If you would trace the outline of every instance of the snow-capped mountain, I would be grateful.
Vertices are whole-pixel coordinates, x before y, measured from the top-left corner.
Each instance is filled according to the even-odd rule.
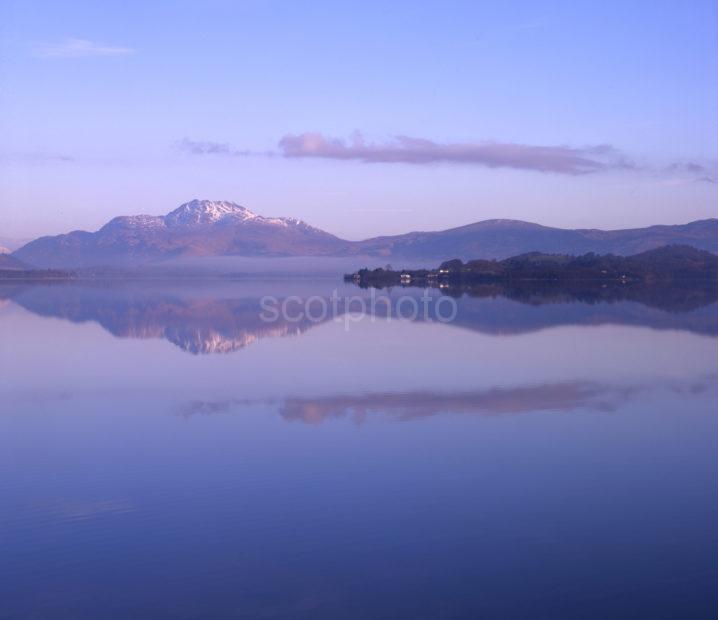
[[[195,199],[182,205],[164,216],[141,215],[115,217],[100,230],[125,229],[155,229],[163,227],[179,229],[185,227],[210,226],[215,224],[234,225],[250,223],[257,224],[286,226],[296,226],[323,232],[295,218],[285,217],[266,217],[259,215],[244,207],[235,203],[224,201],[199,200]]]
[[[18,259],[32,260],[40,265],[69,267],[107,264],[128,260],[158,259],[171,257],[232,255],[251,256],[314,256],[340,253],[346,249],[347,242],[295,218],[261,216],[240,205],[226,201],[192,200],[163,216],[141,215],[115,217],[96,232],[75,231],[64,235],[40,238],[26,245],[15,253]]]
[[[223,201],[193,200],[182,205],[162,218],[165,224],[169,226],[188,226],[213,224],[221,221],[228,222],[242,222],[250,220],[265,220],[269,218],[263,218],[244,207],[231,202]]]

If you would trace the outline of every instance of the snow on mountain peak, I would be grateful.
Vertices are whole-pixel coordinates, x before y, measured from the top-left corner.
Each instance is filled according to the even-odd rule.
[[[244,207],[228,201],[221,201],[199,200],[195,199],[182,205],[165,216],[163,220],[167,226],[185,226],[213,224],[218,222],[237,223],[244,223],[249,222],[259,225],[270,225],[284,227],[294,227],[308,231],[322,232],[294,217],[267,217],[258,215]]]
[[[107,232],[114,231],[120,231],[130,229],[147,229],[160,227],[164,226],[163,218],[155,216],[142,214],[131,216],[119,216],[114,218],[102,227],[101,231]]]
[[[180,225],[211,224],[227,218],[245,220],[257,218],[258,216],[246,208],[231,202],[225,201],[195,200],[196,199],[182,205],[164,217],[165,223],[169,225]]]

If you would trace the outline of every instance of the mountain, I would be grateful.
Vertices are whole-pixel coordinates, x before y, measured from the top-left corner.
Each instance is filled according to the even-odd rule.
[[[0,253],[0,270],[12,270],[12,271],[29,270],[33,268],[14,256],[7,253]]]
[[[290,256],[297,255],[308,256],[336,254],[344,250],[347,243],[298,219],[284,217],[276,218],[264,217],[234,203],[222,201],[192,200],[164,216],[141,215],[116,217],[96,232],[76,231],[63,235],[42,237],[25,245],[12,255],[45,267],[74,267],[160,259],[185,256]]]
[[[718,218],[678,225],[607,231],[592,229],[560,229],[514,220],[489,220],[443,231],[419,232],[354,241],[344,240],[295,218],[262,216],[234,203],[222,201],[194,200],[163,216],[140,215],[116,217],[96,232],[75,231],[67,234],[40,238],[18,249],[12,256],[42,267],[79,267],[196,256],[247,256],[258,257],[281,256],[370,256],[398,260],[430,260],[492,258],[501,259],[532,251],[578,255],[590,252],[630,255],[670,244],[683,244],[718,253]]]

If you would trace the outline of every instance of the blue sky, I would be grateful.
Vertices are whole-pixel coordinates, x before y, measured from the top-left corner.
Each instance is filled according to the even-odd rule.
[[[265,215],[294,215],[347,238],[453,226],[488,218],[518,218],[556,226],[613,228],[688,221],[718,215],[718,3],[714,1],[542,2],[276,2],[271,0],[183,2],[55,2],[0,0],[0,131],[0,236],[33,236],[78,228],[95,229],[115,214],[161,214],[194,197],[233,200]]]

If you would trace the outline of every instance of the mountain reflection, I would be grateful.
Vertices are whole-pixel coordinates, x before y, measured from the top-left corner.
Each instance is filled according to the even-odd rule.
[[[331,314],[318,317],[297,316],[283,317],[279,312],[273,321],[263,321],[261,299],[265,293],[280,301],[291,294],[298,300],[313,298],[328,303],[334,282],[316,284],[310,282],[298,283],[191,283],[164,285],[149,282],[44,284],[0,284],[0,303],[10,300],[36,315],[59,318],[78,323],[91,321],[100,325],[115,337],[144,339],[161,338],[192,354],[227,353],[240,350],[261,339],[297,335],[332,318]],[[540,284],[508,287],[492,285],[467,289],[428,290],[433,300],[449,294],[456,302],[456,316],[449,324],[488,334],[519,334],[564,325],[627,325],[688,331],[713,336],[718,335],[718,296],[715,285],[659,289],[628,287],[613,289],[591,289]],[[381,302],[365,308],[377,318],[397,317],[400,298],[408,296],[418,299],[425,293],[422,289],[402,288],[378,292],[349,287],[340,292],[336,310],[339,318],[355,308],[345,299],[358,295],[365,299],[378,294]],[[429,304],[429,315],[417,317],[416,321],[435,321],[434,305]]]
[[[144,339],[162,338],[193,354],[228,353],[242,349],[263,338],[290,336],[300,334],[314,324],[306,319],[297,321],[277,320],[269,323],[262,320],[259,298],[217,298],[192,295],[192,289],[184,290],[159,291],[144,287],[134,288],[114,287],[84,287],[57,285],[47,286],[16,287],[9,297],[26,309],[40,316],[61,318],[77,323],[94,321],[116,337]],[[9,292],[0,288],[0,294]]]

